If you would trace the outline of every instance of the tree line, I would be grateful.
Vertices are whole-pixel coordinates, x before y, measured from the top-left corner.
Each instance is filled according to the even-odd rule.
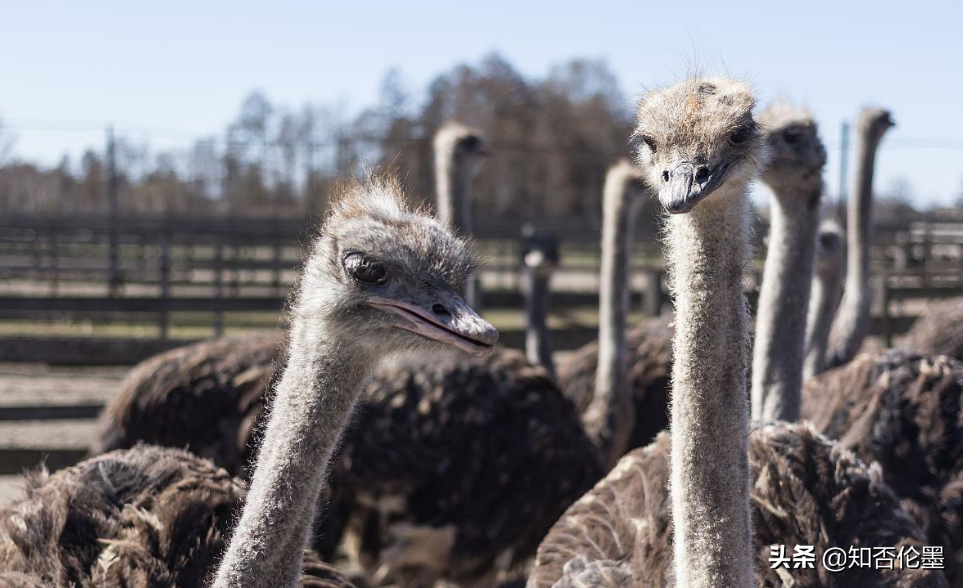
[[[417,205],[433,201],[432,135],[445,120],[453,119],[481,128],[491,143],[491,155],[477,184],[476,203],[486,215],[532,218],[537,216],[578,217],[594,222],[600,214],[600,195],[607,166],[627,154],[633,108],[605,62],[579,59],[554,67],[544,78],[526,78],[501,56],[492,54],[477,63],[458,65],[436,77],[422,93],[413,94],[397,68],[386,72],[376,102],[349,118],[340,105],[308,104],[295,108],[275,103],[261,91],[251,92],[220,136],[200,138],[180,149],[154,151],[140,138],[116,129],[111,147],[90,148],[77,163],[65,156],[59,165],[51,168],[7,158],[0,160],[0,212],[103,213],[108,211],[111,190],[115,190],[120,214],[302,215],[323,211],[329,191],[338,178],[364,174],[367,169],[387,166],[397,171]]]

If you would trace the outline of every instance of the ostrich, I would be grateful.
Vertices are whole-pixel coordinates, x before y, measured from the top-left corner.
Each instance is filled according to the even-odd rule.
[[[600,279],[599,338],[574,351],[559,367],[559,385],[594,431],[602,424],[608,427],[607,439],[595,437],[603,451],[607,467],[611,467],[629,448],[645,444],[668,425],[667,413],[671,342],[670,317],[648,318],[642,325],[626,332],[632,231],[640,205],[646,194],[639,172],[626,160],[612,167],[607,174],[603,199],[602,273]],[[618,421],[607,423],[597,415],[612,405],[624,408],[610,415]]]
[[[538,234],[532,224],[526,224],[523,228],[523,237],[521,259],[525,274],[526,316],[526,338],[525,347],[527,360],[533,365],[541,365],[554,379],[555,375],[555,364],[552,353],[547,317],[551,278],[560,261],[558,240],[553,236]]]
[[[807,319],[806,344],[806,353],[803,368],[803,381],[807,381],[825,370],[825,356],[833,320],[841,297],[845,246],[842,230],[836,222],[827,219],[820,227],[817,240],[817,256]]]
[[[498,335],[492,326],[478,316],[462,299],[472,262],[468,249],[434,220],[409,212],[403,204],[398,186],[390,182],[378,182],[367,188],[352,187],[331,212],[308,259],[292,306],[288,353],[277,386],[248,497],[213,586],[293,586],[302,567],[301,548],[306,543],[332,456],[367,380],[383,357],[405,350],[440,351],[443,344],[477,355],[490,354]]]
[[[477,355],[490,354],[498,334],[461,299],[472,263],[467,247],[435,221],[405,209],[395,182],[378,180],[348,187],[327,218],[307,260],[292,307],[288,351],[250,489],[244,498],[243,487],[209,462],[181,450],[143,446],[110,453],[40,481],[28,491],[28,498],[0,512],[0,564],[10,580],[26,586],[62,581],[66,585],[125,585],[155,576],[165,585],[203,586],[219,553],[229,513],[245,498],[242,514],[217,571],[214,586],[296,586],[305,568],[303,551],[331,457],[366,380],[383,357],[413,349],[436,351],[452,347]]]
[[[472,235],[472,185],[488,154],[487,143],[480,130],[454,121],[448,121],[441,126],[434,136],[433,145],[435,161],[436,211],[440,221],[463,235]],[[477,277],[472,277],[469,283],[468,302],[478,309],[481,295]]]
[[[765,138],[770,150],[770,159],[760,179],[772,189],[769,241],[759,301],[753,352],[751,395],[752,418],[756,422],[779,420],[790,422],[798,421],[808,302],[810,293],[823,187],[822,171],[826,161],[826,151],[817,134],[817,125],[808,111],[794,108],[786,103],[777,103],[760,114],[759,122],[765,130]]]
[[[771,545],[817,545],[817,557],[827,546],[898,545],[921,547],[920,535],[875,470],[803,425],[769,424],[749,434],[745,378],[749,327],[742,284],[749,248],[748,185],[765,159],[764,143],[752,115],[753,96],[744,84],[723,79],[688,80],[665,90],[648,92],[639,106],[637,133],[643,141],[638,160],[667,211],[667,242],[675,304],[673,391],[670,433],[661,433],[652,445],[629,452],[597,486],[571,507],[541,543],[528,584],[533,588],[591,586],[656,586],[717,587],[793,585],[798,586],[944,586],[939,571],[853,569],[830,575],[817,570],[776,570],[763,563]]]
[[[856,190],[848,204],[847,221],[847,265],[844,294],[830,335],[830,350],[826,360],[826,368],[836,367],[851,360],[857,353],[869,329],[871,296],[869,280],[872,203],[872,188],[876,155],[880,143],[886,131],[895,125],[888,110],[868,107],[860,112],[857,128],[859,143],[857,155]]]
[[[140,445],[102,455],[49,475],[45,470],[28,476],[25,497],[0,509],[0,585],[13,588],[61,586],[158,586],[205,587],[230,534],[230,526],[247,493],[243,482],[206,460],[179,449]],[[301,588],[351,588],[351,584],[333,568],[323,563],[311,550],[305,550]]]

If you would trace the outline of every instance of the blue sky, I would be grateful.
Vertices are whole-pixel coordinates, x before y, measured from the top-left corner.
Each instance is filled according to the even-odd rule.
[[[51,163],[67,151],[76,155],[85,145],[103,145],[103,133],[27,130],[41,127],[100,128],[111,121],[124,128],[177,129],[184,138],[219,133],[251,89],[263,89],[273,102],[296,106],[306,102],[342,102],[350,109],[371,105],[385,70],[397,65],[412,89],[420,91],[433,76],[459,62],[474,62],[493,50],[503,55],[526,75],[543,76],[551,65],[576,57],[605,58],[632,100],[643,88],[673,81],[695,61],[709,69],[748,78],[758,89],[762,103],[781,96],[805,103],[817,114],[831,156],[826,180],[834,192],[838,181],[840,121],[853,118],[862,103],[890,107],[899,126],[887,136],[878,163],[877,189],[884,189],[905,177],[920,203],[951,202],[963,192],[963,86],[963,4],[958,1],[897,3],[810,0],[805,3],[687,1],[683,2],[601,1],[577,3],[487,0],[483,2],[382,1],[324,2],[167,1],[163,2],[0,0],[4,24],[0,40],[0,117],[17,131],[14,156]],[[169,147],[158,139],[152,147]]]

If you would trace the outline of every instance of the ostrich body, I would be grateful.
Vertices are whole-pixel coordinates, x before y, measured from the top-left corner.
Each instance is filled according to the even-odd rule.
[[[824,371],[829,337],[833,322],[841,297],[845,247],[844,237],[841,228],[833,221],[824,221],[820,227],[817,240],[817,254],[808,312],[806,339],[806,353],[803,368],[803,378],[804,382]]]
[[[886,131],[894,125],[889,112],[883,109],[869,108],[860,112],[857,128],[858,136],[857,166],[855,178],[856,188],[848,203],[847,222],[847,265],[844,294],[832,329],[830,340],[830,351],[826,361],[826,368],[836,367],[851,360],[858,352],[869,329],[871,294],[869,281],[870,275],[870,262],[872,202],[872,189],[877,149]]]
[[[251,459],[254,446],[249,439],[262,407],[283,343],[279,334],[248,335],[204,341],[162,353],[139,364],[125,377],[118,392],[101,412],[98,437],[90,452],[95,455],[117,449],[130,448],[141,442],[189,449],[197,455],[208,458],[233,475],[240,475]]]
[[[230,527],[246,496],[245,483],[206,460],[179,449],[140,445],[130,450],[113,451],[50,475],[44,471],[27,477],[26,497],[0,509],[0,586],[15,588],[63,586],[175,586],[183,588],[206,586],[230,534]],[[298,585],[304,588],[351,588],[351,584],[332,568],[323,563],[313,552],[306,551],[304,569]]]
[[[963,363],[945,356],[918,355],[898,350],[889,350],[873,354],[862,354],[847,364],[826,372],[807,382],[804,389],[803,417],[824,434],[854,452],[865,461],[880,463],[883,474],[905,508],[923,526],[930,544],[941,545],[946,549],[947,572],[952,586],[963,586],[963,426]]]
[[[752,552],[755,565],[754,587],[845,588],[855,586],[946,587],[946,580],[938,570],[899,570],[852,568],[839,573],[827,573],[818,560],[814,569],[771,568],[770,546],[808,545],[815,545],[818,558],[828,547],[887,546],[920,549],[929,543],[885,482],[878,467],[868,467],[862,460],[804,424],[771,423],[753,430],[749,437],[749,459],[751,480]],[[674,532],[668,489],[670,444],[669,433],[662,432],[651,445],[630,451],[600,483],[566,511],[541,544],[528,584],[529,588],[571,588],[582,586],[612,588],[681,586],[672,572],[672,543]]]
[[[306,263],[292,309],[287,359],[277,386],[247,500],[213,585],[217,588],[242,585],[254,587],[294,586],[302,568],[302,548],[306,544],[332,455],[367,379],[382,357],[412,348],[435,352],[445,344],[478,355],[490,353],[498,333],[462,300],[472,260],[465,246],[433,220],[406,211],[397,186],[387,182],[349,189],[328,217]]]
[[[794,423],[799,417],[807,314],[813,271],[820,206],[823,190],[822,171],[826,161],[825,149],[817,134],[817,126],[809,112],[793,108],[787,104],[777,104],[760,113],[759,122],[763,125],[771,159],[760,177],[772,190],[769,240],[755,326],[756,330],[753,352],[751,397],[752,419],[758,422],[780,420]]]
[[[764,145],[751,114],[753,96],[743,84],[726,80],[692,80],[645,96],[639,108],[637,135],[642,139],[639,160],[669,215],[667,240],[671,283],[676,299],[671,434],[661,434],[652,445],[630,452],[595,488],[570,508],[541,544],[528,585],[533,588],[589,586],[640,586],[730,587],[755,585],[834,586],[944,586],[939,571],[848,570],[840,574],[778,570],[753,563],[767,556],[766,544],[812,544],[820,551],[831,545],[921,545],[920,535],[877,473],[848,452],[825,440],[805,425],[772,424],[749,434],[745,374],[747,365],[748,323],[742,285],[749,236],[747,186],[764,157]]]

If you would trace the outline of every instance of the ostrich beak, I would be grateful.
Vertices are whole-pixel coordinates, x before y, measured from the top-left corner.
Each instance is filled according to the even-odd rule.
[[[658,197],[665,210],[672,214],[682,214],[691,211],[697,203],[701,201],[720,186],[729,167],[727,163],[722,164],[707,172],[704,166],[696,166],[688,162],[683,162],[676,165],[667,175],[659,189]]]
[[[405,320],[398,327],[439,342],[454,346],[472,355],[481,356],[489,355],[498,339],[498,333],[494,326],[484,319],[459,297],[440,292],[428,309],[410,302],[379,297],[369,297],[368,304],[375,308],[395,315]]]

